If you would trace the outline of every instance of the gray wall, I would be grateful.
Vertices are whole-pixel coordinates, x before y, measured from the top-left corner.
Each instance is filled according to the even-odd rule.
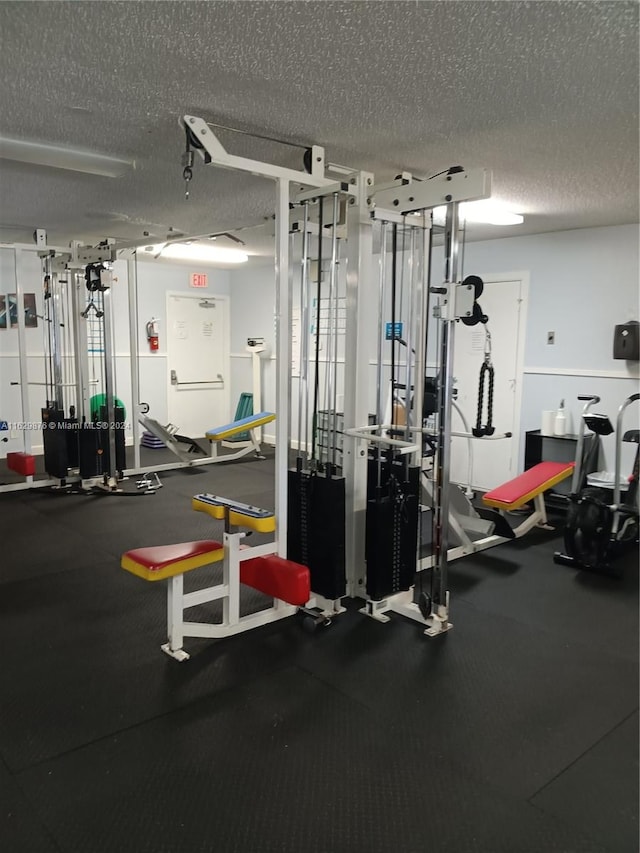
[[[469,243],[465,255],[465,274],[485,274],[524,271],[529,273],[530,283],[525,350],[525,372],[522,398],[521,425],[522,431],[540,428],[541,411],[555,408],[565,398],[570,432],[578,428],[581,406],[576,397],[581,394],[598,394],[602,400],[597,409],[608,414],[613,419],[621,402],[638,389],[638,365],[615,360],[612,356],[614,326],[639,317],[638,292],[638,226],[629,225]],[[603,440],[602,467],[613,470],[613,437]],[[638,425],[638,407],[636,403],[625,422],[629,428]],[[434,276],[442,267],[442,250],[437,250],[434,259]],[[547,331],[555,331],[555,345],[547,345]],[[633,449],[627,446],[625,455],[628,465]],[[494,336],[500,331],[492,328]]]
[[[576,428],[579,416],[578,394],[593,393],[602,396],[601,410],[614,417],[621,400],[638,389],[638,366],[612,360],[613,326],[639,317],[638,294],[638,226],[628,225],[470,243],[466,247],[465,272],[481,274],[528,273],[530,281],[521,430],[539,428],[542,410],[555,408],[564,397],[570,418],[569,429]],[[263,363],[263,409],[275,410],[274,329],[275,279],[272,265],[227,271],[208,267],[209,293],[230,296],[231,330],[231,417],[241,391],[252,391],[251,359],[245,350],[247,336],[263,336],[273,355]],[[166,293],[189,290],[189,273],[202,271],[206,267],[142,261],[138,265],[138,286],[141,398],[152,405],[152,413],[160,422],[166,419],[167,366],[166,361]],[[114,290],[118,392],[131,413],[126,262],[115,264],[118,281]],[[18,378],[17,330],[0,330],[0,420],[21,421],[19,388],[9,385]],[[27,331],[28,362],[31,380],[43,379],[42,327]],[[25,259],[25,290],[38,293],[38,311],[42,311],[40,265],[31,253]],[[0,293],[14,292],[13,252],[0,248]],[[149,353],[144,326],[153,315],[160,320],[160,351]],[[32,414],[39,415],[43,394],[35,387],[30,392]],[[613,469],[612,439],[605,442],[602,467]],[[0,457],[11,449],[22,449],[22,435],[0,446]],[[442,249],[434,250],[434,283],[438,280],[442,266]],[[626,426],[638,425],[637,408],[630,410]],[[375,353],[376,322],[371,323],[371,353]],[[555,331],[556,345],[546,345],[547,331]],[[369,363],[371,386],[375,385],[375,368]],[[266,427],[265,438],[273,434],[272,427]]]
[[[197,292],[203,295],[229,295],[229,271],[201,265],[191,265],[165,262],[139,261],[137,265],[138,291],[138,326],[140,389],[140,400],[150,404],[150,416],[164,424],[168,421],[167,399],[168,381],[167,348],[167,294],[172,292]],[[128,328],[128,308],[126,286],[122,287],[116,315],[117,340],[116,351],[128,355],[129,351]],[[118,388],[130,399],[130,371],[128,357],[118,363]],[[154,317],[159,320],[159,349],[155,352],[150,352],[146,335],[146,323]],[[191,273],[205,271],[208,275],[208,289],[196,291],[189,284]],[[127,282],[126,263],[120,261],[115,265],[123,281]],[[231,391],[231,401],[235,400]]]
[[[191,273],[207,270],[209,287],[201,293],[229,296],[229,271],[202,266],[144,260],[137,263],[139,326],[138,330],[139,352],[140,400],[150,403],[152,416],[164,424],[167,420],[166,298],[169,292],[194,292],[189,283]],[[116,384],[118,397],[125,403],[129,425],[135,412],[134,402],[131,397],[128,286],[127,262],[118,260],[114,265],[115,284],[112,291],[116,363]],[[20,389],[10,383],[19,380],[18,329],[0,329],[0,420],[22,422]],[[26,329],[27,366],[30,382],[44,381],[43,339],[42,320],[38,320],[38,329]],[[23,286],[24,292],[36,292],[37,313],[43,313],[41,264],[36,252],[23,252]],[[14,258],[12,249],[0,248],[0,294],[15,292]],[[157,352],[150,352],[146,338],[145,325],[153,316],[160,320],[160,346]],[[34,385],[30,390],[30,419],[37,423],[40,419],[40,409],[44,405],[45,389]],[[11,440],[0,443],[0,459],[10,450],[23,450],[23,434],[16,432],[0,435]],[[39,431],[33,430],[31,435],[33,452],[40,452],[42,443]],[[235,411],[235,399],[232,392],[232,406]],[[129,427],[127,437],[132,435]]]
[[[262,410],[275,411],[275,273],[273,264],[259,267],[245,267],[230,272],[231,314],[231,396],[233,410],[241,392],[252,392],[252,368],[251,355],[245,350],[248,337],[263,337],[269,351],[262,360]],[[265,440],[275,440],[275,424],[271,423],[264,428]]]
[[[487,274],[526,273],[529,279],[529,291],[521,420],[521,431],[540,428],[541,411],[554,408],[565,398],[570,430],[577,429],[581,407],[575,398],[580,394],[598,394],[603,400],[597,408],[614,418],[622,399],[638,390],[638,365],[612,359],[613,327],[639,317],[638,292],[638,227],[627,225],[468,243],[465,255],[465,273]],[[233,270],[231,278],[232,353],[240,353],[249,334],[261,334],[274,346],[274,275],[272,267]],[[250,362],[240,357],[232,360],[232,398],[250,387]],[[265,366],[263,408],[275,408],[274,372],[271,363]],[[613,438],[604,439],[601,466],[613,470]],[[442,248],[435,248],[433,262],[433,280],[436,284],[442,271]],[[630,409],[625,425],[630,428],[638,425],[638,407]],[[375,353],[376,322],[371,324],[371,354]],[[553,347],[546,344],[548,330],[556,332]],[[375,369],[368,364],[372,388],[375,384]],[[626,447],[625,464],[629,465],[632,448]],[[524,440],[520,443],[520,466],[523,462]],[[500,329],[491,329],[495,337]]]

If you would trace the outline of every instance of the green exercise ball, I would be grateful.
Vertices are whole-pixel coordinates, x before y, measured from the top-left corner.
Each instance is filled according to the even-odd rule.
[[[100,413],[100,408],[106,404],[106,394],[97,394],[90,398],[90,416],[91,420],[98,417]],[[116,397],[115,400],[115,405],[123,409],[124,416],[126,419],[126,410],[122,401]]]

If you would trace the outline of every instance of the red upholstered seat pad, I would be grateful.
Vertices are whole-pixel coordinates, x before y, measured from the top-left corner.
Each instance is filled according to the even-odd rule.
[[[484,498],[502,502],[507,505],[518,501],[521,497],[538,491],[549,481],[573,467],[573,463],[544,461],[538,464],[512,480],[493,489],[485,494]]]
[[[287,560],[276,555],[270,555],[242,561],[240,565],[240,578],[241,582],[270,596],[284,601],[293,605],[302,606],[310,599],[310,577],[309,570],[306,566]]]
[[[161,546],[144,547],[127,552],[125,556],[151,571],[158,571],[178,562],[197,557],[222,549],[222,544],[212,540],[195,541]]]
[[[24,476],[35,475],[35,459],[32,455],[22,452],[8,452],[6,456],[6,464],[9,469]]]

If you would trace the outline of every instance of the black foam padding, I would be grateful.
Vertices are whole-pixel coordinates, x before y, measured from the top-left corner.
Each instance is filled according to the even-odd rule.
[[[639,742],[638,731],[639,719],[637,711],[624,721],[542,789],[530,802],[547,813],[559,816],[566,822],[578,827],[596,842],[613,851],[636,851],[638,844],[638,806],[639,788],[638,781],[639,767],[638,756]]]
[[[427,765],[395,754],[395,736],[356,702],[295,666],[196,704],[21,773],[20,783],[64,853],[152,852],[171,853],[218,850],[227,853],[324,853],[338,851],[353,853],[422,853],[429,849],[439,853],[536,851],[594,853],[603,849],[584,834],[525,803],[497,792],[490,780],[484,784],[453,768],[445,755],[434,750]]]
[[[331,600],[341,598],[346,592],[345,562],[345,479],[339,476],[327,477],[320,473],[303,470],[289,470],[288,475],[288,523],[287,554],[288,558],[309,568],[312,592]]]

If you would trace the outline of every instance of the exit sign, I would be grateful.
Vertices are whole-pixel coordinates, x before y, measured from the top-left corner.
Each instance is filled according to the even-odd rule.
[[[191,287],[198,288],[208,288],[208,278],[206,273],[192,273],[190,277],[190,283]]]

